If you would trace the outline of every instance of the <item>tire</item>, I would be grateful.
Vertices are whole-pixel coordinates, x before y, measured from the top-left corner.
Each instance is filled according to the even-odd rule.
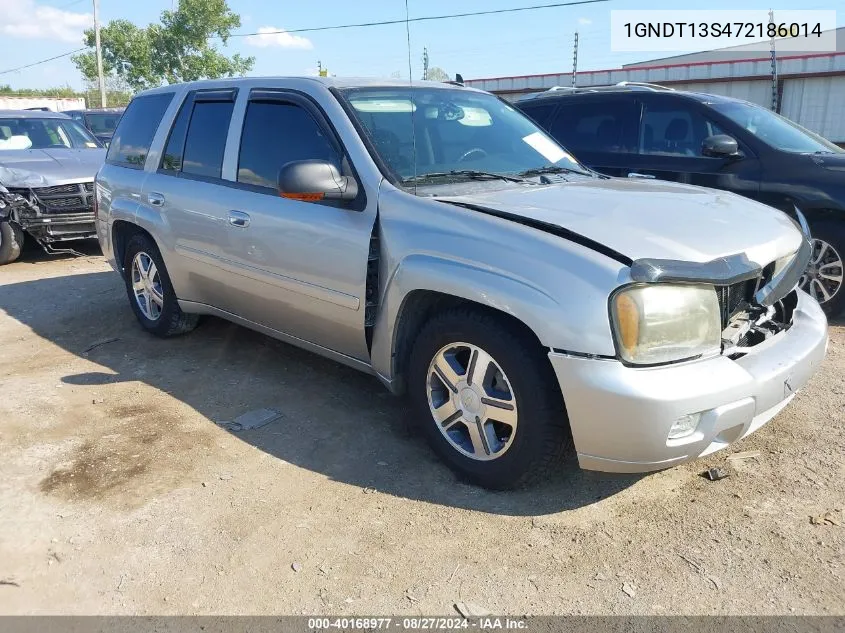
[[[487,488],[501,490],[522,487],[544,478],[552,468],[560,464],[571,445],[571,436],[562,396],[556,378],[540,346],[530,334],[515,328],[504,319],[480,309],[456,308],[435,316],[422,327],[412,348],[408,369],[408,390],[414,415],[421,431],[439,457],[465,481]],[[465,370],[463,375],[457,370],[449,379],[458,381],[457,390],[448,388],[432,364],[435,358]],[[495,393],[501,403],[512,403],[512,411],[486,405],[482,409],[477,400]],[[486,351],[495,366],[483,376],[477,371],[486,361],[471,371],[472,357],[483,359]],[[477,417],[475,434],[464,420]],[[435,417],[434,410],[444,422],[449,431],[440,431],[443,426]],[[496,420],[498,415],[502,421],[511,418],[509,425]],[[467,393],[468,388],[477,394]]]
[[[150,333],[160,337],[167,337],[187,333],[195,328],[199,319],[198,315],[184,313],[180,308],[164,263],[159,250],[151,238],[142,234],[137,234],[130,239],[125,252],[124,263],[124,277],[130,305],[141,326]],[[136,281],[144,285],[135,266],[136,258],[145,267],[151,278],[144,292],[150,297],[154,289],[160,303],[150,298],[149,305],[137,296],[133,285]]]
[[[0,265],[8,264],[15,261],[19,258],[24,241],[24,234],[19,225],[10,221],[4,220],[0,222]]]
[[[843,279],[843,262],[845,262],[845,222],[825,220],[811,224],[811,233],[814,240],[814,249],[810,265],[800,282],[801,288],[818,300],[822,308],[828,316],[835,317],[845,313],[845,279]],[[830,297],[825,297],[826,292]]]

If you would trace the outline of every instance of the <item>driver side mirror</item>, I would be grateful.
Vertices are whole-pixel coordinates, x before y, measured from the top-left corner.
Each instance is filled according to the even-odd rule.
[[[280,196],[285,198],[311,202],[317,202],[323,200],[354,200],[358,194],[358,184],[354,177],[348,176],[342,176],[336,166],[329,162],[321,160],[303,160],[286,163],[280,170],[277,183]]]
[[[742,156],[738,147],[738,143],[733,137],[723,134],[706,137],[702,143],[702,155],[707,157],[722,158],[741,158]]]

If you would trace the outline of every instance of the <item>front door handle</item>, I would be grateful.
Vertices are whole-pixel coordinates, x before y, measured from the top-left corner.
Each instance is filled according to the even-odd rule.
[[[230,225],[239,228],[245,228],[249,226],[250,222],[250,216],[243,212],[234,210],[230,210],[228,214],[228,221]]]
[[[150,205],[158,207],[162,207],[164,205],[165,199],[163,194],[155,192],[149,192],[147,196],[148,201]]]
[[[627,177],[630,178],[650,179],[654,179],[657,178],[653,175],[649,174],[645,174],[634,172],[629,172]]]

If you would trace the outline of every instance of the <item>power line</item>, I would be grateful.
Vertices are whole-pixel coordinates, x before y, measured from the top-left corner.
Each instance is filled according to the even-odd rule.
[[[228,37],[243,37],[259,35],[269,35],[283,33],[299,33],[346,29],[399,24],[404,24],[408,22],[419,22],[487,15],[502,14],[573,6],[608,2],[612,0],[576,0],[568,2],[560,2],[502,9],[429,16],[362,23],[336,25],[295,29],[282,29],[270,31],[232,34]]]
[[[68,56],[80,52],[87,50],[88,49],[84,47],[52,57],[38,61],[29,64],[14,68],[0,71],[0,75],[18,71],[35,66]]]
[[[612,0],[574,0],[567,2],[559,2],[502,9],[459,13],[401,19],[362,23],[335,25],[285,30],[283,29],[271,31],[232,34],[228,37],[244,37],[256,35],[266,35],[282,33],[300,33],[347,29],[418,22],[499,14],[503,14],[575,6],[608,2]],[[73,54],[87,50],[87,48],[80,48],[75,50],[18,67],[0,71],[0,75],[11,73],[69,56]],[[83,0],[76,0],[60,8],[64,8]]]

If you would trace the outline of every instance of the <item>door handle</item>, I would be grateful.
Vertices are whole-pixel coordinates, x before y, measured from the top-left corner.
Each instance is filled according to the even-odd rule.
[[[629,172],[627,176],[629,178],[652,179],[657,178],[653,175],[649,174],[645,174],[634,172]]]
[[[245,228],[249,226],[250,222],[250,216],[243,212],[234,210],[230,210],[228,214],[228,221],[230,225],[239,228]]]
[[[156,192],[149,192],[147,196],[148,202],[151,206],[162,207],[165,201],[164,195]]]

